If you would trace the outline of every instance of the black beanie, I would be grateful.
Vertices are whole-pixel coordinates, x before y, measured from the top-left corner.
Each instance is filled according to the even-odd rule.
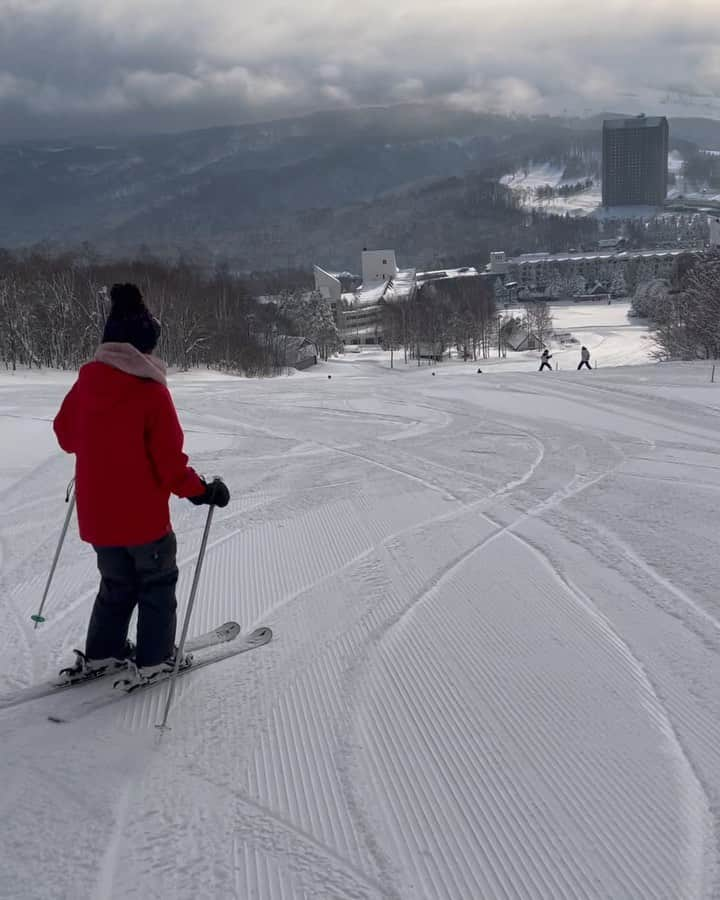
[[[160,333],[160,324],[151,314],[144,302],[139,288],[131,283],[113,284],[110,292],[111,300],[111,310],[105,326],[102,342],[113,342],[130,343],[143,353],[150,353],[156,346]]]

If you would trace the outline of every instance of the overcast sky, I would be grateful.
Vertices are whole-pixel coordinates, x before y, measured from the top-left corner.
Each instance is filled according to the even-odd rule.
[[[297,0],[0,0],[0,116],[4,139],[115,131],[164,131],[275,118],[312,110],[441,98],[471,109],[542,113],[618,111],[720,116],[720,19],[717,0],[470,0]]]

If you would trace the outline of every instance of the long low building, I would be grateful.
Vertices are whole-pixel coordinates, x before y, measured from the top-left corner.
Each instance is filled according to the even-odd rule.
[[[611,294],[622,295],[632,283],[640,283],[658,278],[669,279],[677,258],[686,254],[697,254],[698,249],[678,249],[668,250],[601,250],[585,253],[529,253],[507,259],[503,251],[494,251],[484,273],[494,281],[496,294],[514,292],[520,298],[525,294],[550,297],[582,295],[602,284]]]

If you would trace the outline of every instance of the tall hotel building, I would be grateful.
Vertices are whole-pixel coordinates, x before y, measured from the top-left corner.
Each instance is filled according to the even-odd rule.
[[[612,119],[603,121],[602,198],[603,206],[645,205],[660,206],[664,204],[667,192],[667,167],[669,128],[666,117],[646,117],[642,115],[628,119]]]

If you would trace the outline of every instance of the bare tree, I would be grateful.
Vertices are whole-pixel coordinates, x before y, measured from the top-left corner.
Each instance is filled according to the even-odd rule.
[[[541,346],[544,346],[550,338],[553,332],[553,317],[548,304],[544,302],[540,301],[533,304],[528,304],[525,309],[525,314],[528,332],[534,334]]]
[[[403,333],[404,301],[394,302],[383,301],[381,303],[382,310],[383,342],[385,349],[390,349],[390,367],[394,369],[394,352],[400,347]]]
[[[139,285],[150,308],[162,320],[161,351],[169,364],[184,367],[203,365],[265,372],[275,369],[272,350],[265,338],[283,319],[275,304],[264,304],[251,296],[242,281],[222,271],[209,278],[187,263],[167,264],[150,258],[104,263],[86,250],[78,257],[53,258],[39,254],[17,255],[0,251],[0,360],[8,367],[28,366],[77,367],[92,356],[101,339],[108,309],[99,292],[102,286],[118,281],[133,281]]]

